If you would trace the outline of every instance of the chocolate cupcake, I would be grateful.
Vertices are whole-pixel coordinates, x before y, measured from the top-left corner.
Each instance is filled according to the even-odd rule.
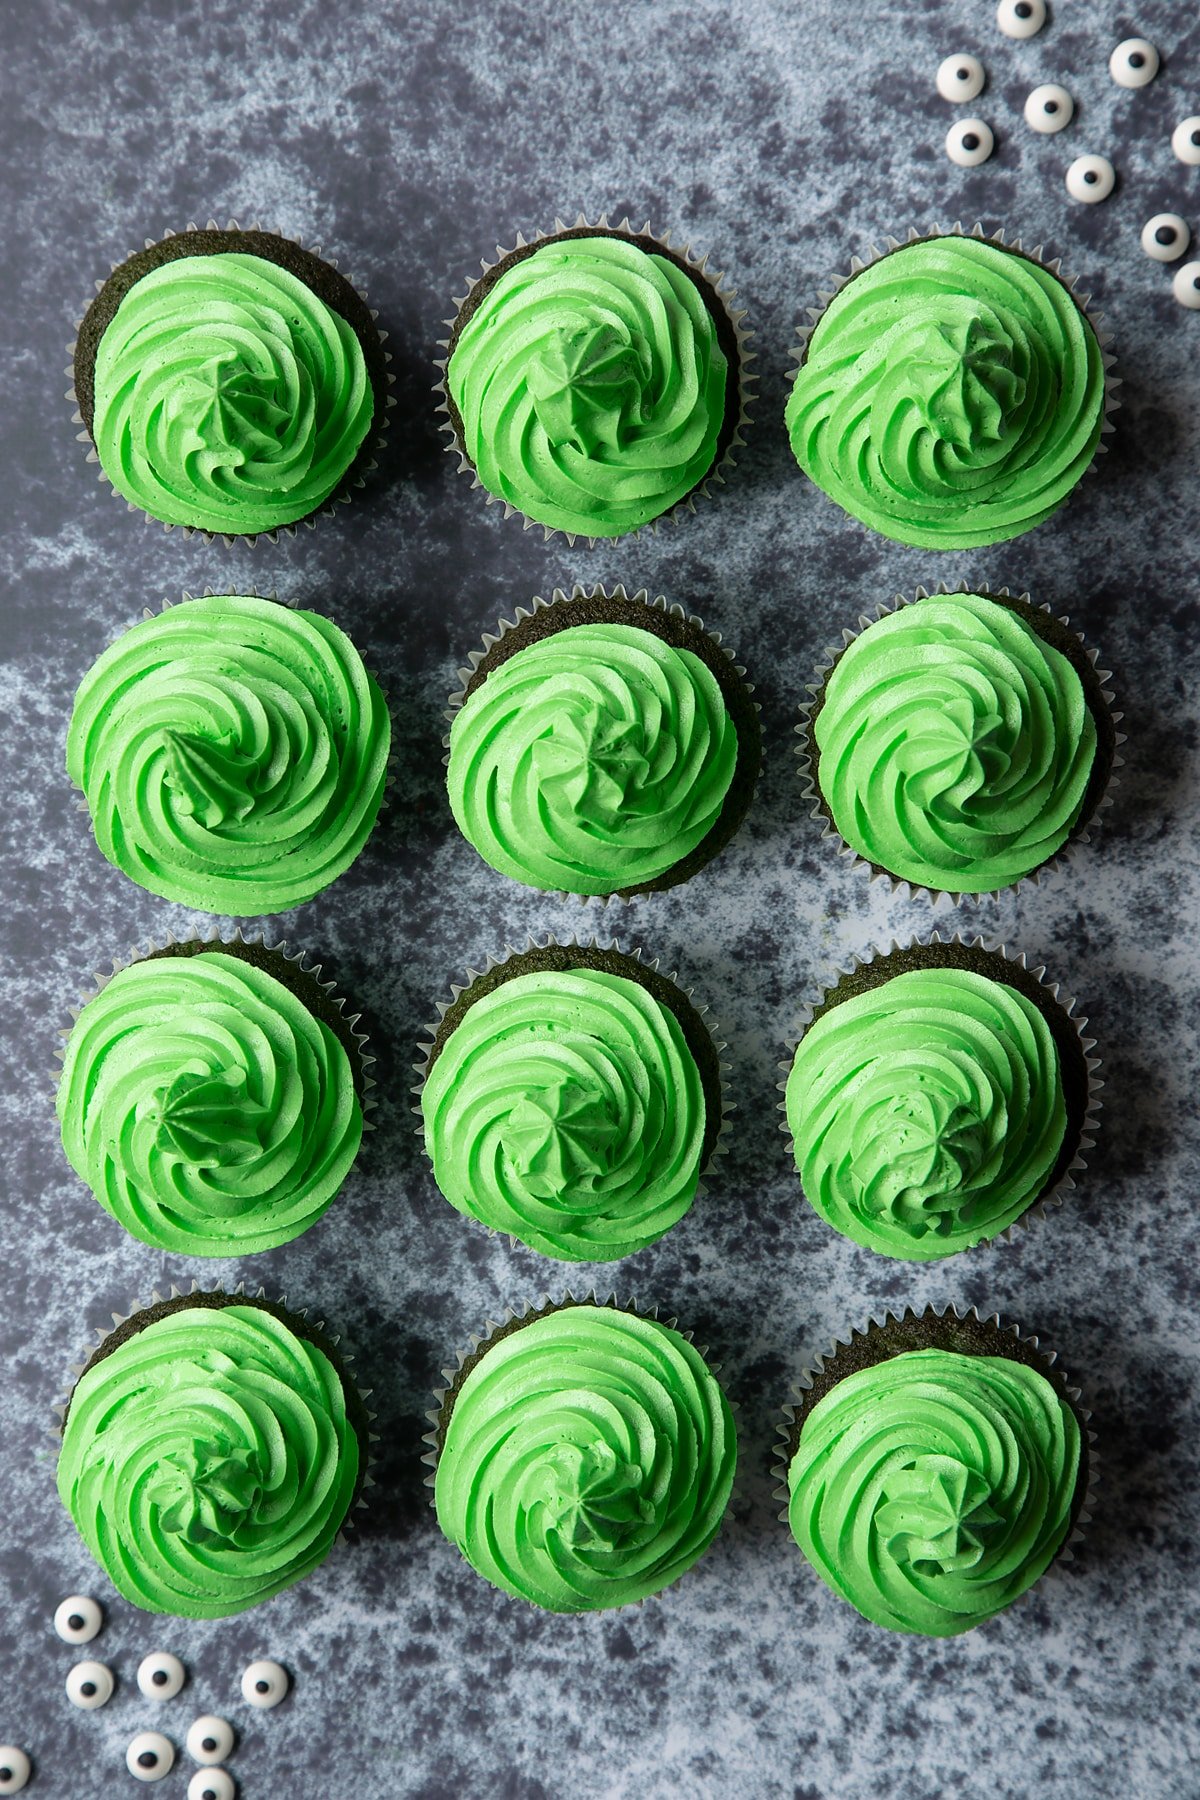
[[[746,421],[746,333],[723,279],[666,237],[602,219],[593,226],[582,215],[571,229],[556,221],[553,234],[523,238],[476,279],[456,305],[438,389],[452,451],[490,499],[546,529],[594,541],[633,532],[693,502],[725,477]]]
[[[493,868],[529,886],[592,897],[659,891],[691,878],[730,843],[749,809],[762,760],[758,710],[743,670],[715,632],[664,599],[577,585],[569,595],[556,589],[549,604],[540,597],[497,626],[459,672],[461,687],[450,699],[447,780],[451,809],[462,833]]]
[[[83,442],[91,442],[103,477],[130,505],[165,524],[233,539],[293,529],[348,498],[373,465],[389,403],[388,357],[371,308],[333,264],[276,232],[208,224],[148,244],[113,268],[84,315],[72,353],[73,397]]]
[[[690,1208],[721,1142],[725,1112],[721,1050],[700,1009],[672,978],[615,946],[550,941],[488,964],[453,993],[423,1050],[417,1094],[425,1148],[441,1193],[457,1210],[543,1254],[565,1261],[610,1261],[632,1254],[661,1238]]]
[[[780,1499],[795,1541],[826,1585],[873,1623],[895,1631],[934,1637],[955,1636],[985,1622],[1020,1598],[1070,1546],[1090,1517],[1095,1462],[1088,1411],[1051,1351],[996,1316],[932,1308],[870,1322],[831,1350],[804,1378],[781,1428]]]

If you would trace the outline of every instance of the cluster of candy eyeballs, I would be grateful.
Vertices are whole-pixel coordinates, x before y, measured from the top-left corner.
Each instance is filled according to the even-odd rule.
[[[199,1766],[189,1781],[186,1800],[235,1800],[236,1782],[222,1765],[234,1750],[235,1733],[228,1721],[212,1714],[194,1719],[185,1736],[186,1751]],[[141,1730],[131,1739],[124,1756],[129,1773],[143,1783],[157,1782],[169,1775],[176,1761],[176,1745],[159,1731]],[[90,1658],[73,1665],[66,1679],[66,1694],[71,1703],[82,1710],[97,1710],[110,1700],[117,1684],[111,1667]],[[187,1679],[184,1664],[171,1652],[153,1652],[142,1658],[137,1671],[137,1686],[144,1698],[162,1702],[178,1696]],[[98,1603],[90,1597],[75,1594],[62,1601],[54,1615],[54,1629],[63,1641],[76,1647],[90,1643],[101,1631],[104,1616]],[[289,1677],[281,1665],[265,1658],[251,1663],[241,1676],[241,1694],[246,1703],[262,1711],[277,1706],[289,1692]],[[19,1794],[30,1781],[34,1768],[27,1752],[15,1746],[0,1746],[0,1795]]]

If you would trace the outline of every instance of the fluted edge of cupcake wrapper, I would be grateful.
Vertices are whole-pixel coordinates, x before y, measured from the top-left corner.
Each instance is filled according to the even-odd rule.
[[[1120,785],[1120,770],[1126,762],[1120,750],[1128,736],[1117,728],[1125,715],[1116,708],[1110,670],[1099,667],[1099,647],[1088,645],[1083,633],[1071,626],[1068,615],[1055,614],[1049,602],[1037,602],[1036,609],[1073,633],[1092,665],[1113,732],[1114,750],[1108,780],[1089,817],[1068,835],[1062,846],[1042,863],[1006,886],[983,890],[962,891],[910,882],[864,856],[841,837],[820,790],[811,747],[812,718],[831,672],[850,645],[875,624],[905,607],[938,595],[981,593],[983,597],[1036,607],[1028,590],[1014,595],[1008,586],[983,590],[963,580],[951,586],[943,581],[931,589],[917,584],[911,597],[898,593],[891,602],[879,602],[871,612],[860,613],[856,627],[843,627],[841,645],[827,645],[807,687],[808,698],[800,703],[796,732],[802,802],[808,805],[809,816],[822,824],[821,840],[833,839],[838,853],[853,868],[866,872],[868,883],[882,882],[887,890],[914,899],[925,893],[935,908],[944,901],[956,907],[966,902],[977,904],[1041,884],[1042,880],[1066,867],[1080,849],[1091,842]]]
[[[706,625],[703,619],[680,603],[661,594],[653,596],[643,587],[630,594],[623,583],[613,584],[576,582],[569,591],[555,586],[549,599],[535,594],[527,604],[517,604],[511,619],[501,615],[493,631],[484,631],[480,647],[469,652],[467,662],[456,671],[458,685],[450,695],[443,717],[451,727],[466,701],[468,687],[482,662],[496,645],[544,609],[581,600],[641,605],[681,620],[704,635],[724,655],[750,697],[755,713],[761,716],[761,703],[753,697],[756,689],[737,653],[725,642],[722,633]],[[608,906],[616,901],[625,904],[644,895],[645,889],[637,887],[600,894],[586,894],[572,891],[532,889],[571,904]],[[745,813],[749,814],[761,778],[764,759],[760,752],[759,766]],[[443,766],[449,768],[450,732],[443,737]]]
[[[294,538],[300,528],[315,529],[319,519],[335,517],[339,506],[348,506],[378,466],[378,455],[387,445],[391,412],[395,405],[393,359],[386,345],[390,334],[377,326],[378,310],[370,305],[365,285],[341,269],[334,257],[325,255],[319,243],[306,244],[300,234],[269,227],[256,220],[244,227],[234,219],[223,226],[210,218],[203,227],[189,221],[181,232],[168,228],[158,238],[146,237],[140,249],[151,249],[170,238],[200,231],[254,231],[279,238],[322,260],[351,285],[370,313],[382,351],[386,389],[381,417],[373,416],[368,434],[372,456],[351,482],[344,477],[327,500],[302,519],[258,533],[226,533],[164,521],[119,494],[100,462],[91,433],[85,427],[74,382],[74,361],[79,333],[92,301],[87,302],[75,322],[74,336],[67,348],[69,360],[64,372],[70,384],[63,395],[73,408],[71,423],[77,427],[76,441],[85,447],[85,462],[96,468],[98,480],[131,512],[138,513],[168,533],[179,531],[185,539],[200,538],[207,546],[219,540],[227,546],[242,544],[253,547],[261,539],[276,545],[281,537]],[[113,273],[139,251],[135,249],[110,264],[109,276],[93,282],[94,294],[100,293]]]
[[[891,1324],[933,1318],[940,1320],[952,1315],[959,1320],[973,1320],[1019,1342],[1036,1356],[1044,1375],[1062,1385],[1062,1393],[1076,1416],[1087,1451],[1087,1477],[1084,1493],[1067,1534],[1045,1573],[1057,1563],[1070,1563],[1094,1516],[1096,1489],[1101,1479],[1091,1409],[1082,1403],[1082,1389],[1059,1363],[1058,1353],[1043,1344],[1038,1335],[1024,1332],[1019,1325],[1000,1316],[999,1312],[981,1313],[975,1305],[964,1307],[953,1301],[918,1308],[908,1304],[899,1312],[887,1307],[882,1316],[871,1314],[844,1337],[835,1338],[828,1349],[815,1358],[792,1386],[792,1398],[781,1407],[771,1472],[775,1485],[772,1496],[780,1508],[777,1517],[790,1531],[788,1473],[796,1413],[813,1381],[835,1362],[839,1353]]]
[[[462,294],[453,298],[454,314],[441,322],[451,334],[458,316],[475,287],[501,262],[518,251],[532,249],[573,229],[586,229],[629,238],[650,238],[686,264],[691,274],[706,286],[728,319],[736,340],[738,361],[738,416],[724,453],[688,495],[645,524],[614,536],[592,537],[545,525],[485,488],[453,424],[447,382],[451,337],[437,340],[441,356],[435,360],[438,430],[445,435],[444,452],[457,457],[457,473],[471,477],[471,489],[485,491],[485,506],[501,505],[504,518],[519,517],[524,530],[541,529],[545,542],[561,534],[572,548],[578,543],[591,548],[656,532],[669,519],[678,526],[688,514],[696,513],[698,500],[712,498],[712,488],[724,486],[745,444],[744,431],[752,425],[758,377],[748,368],[758,354],[748,347],[756,334],[745,323],[747,309],[734,306],[738,291],[726,285],[725,271],[712,272],[708,267],[711,251],[698,258],[687,244],[675,244],[668,232],[655,232],[648,221],[642,228],[632,225],[627,215],[618,223],[611,223],[606,212],[591,220],[581,211],[570,224],[556,216],[551,231],[518,232],[510,249],[497,245],[494,259],[481,258],[481,275],[470,277]]]
[[[286,1293],[271,1295],[263,1285],[254,1286],[242,1281],[230,1289],[218,1281],[207,1287],[193,1278],[185,1288],[172,1281],[165,1293],[155,1287],[147,1301],[134,1296],[125,1313],[111,1312],[111,1326],[92,1328],[92,1338],[83,1344],[77,1363],[70,1365],[62,1388],[63,1398],[51,1408],[56,1422],[49,1429],[56,1446],[61,1444],[66,1414],[76,1385],[98,1349],[117,1330],[140,1313],[168,1301],[183,1300],[199,1293],[220,1294],[233,1305],[241,1298],[253,1303],[262,1300],[280,1308],[290,1319],[309,1326],[309,1307],[292,1307]],[[377,1484],[372,1471],[379,1453],[374,1448],[380,1441],[380,1434],[372,1429],[378,1415],[369,1404],[374,1389],[361,1387],[354,1372],[355,1354],[342,1347],[342,1333],[330,1330],[322,1317],[311,1320],[312,1329],[324,1335],[337,1351],[339,1379],[352,1388],[367,1422],[365,1445],[359,1437],[363,1457],[355,1497],[336,1534],[332,1548],[342,1545],[361,1522],[355,1515],[370,1509],[367,1495]]]
[[[112,956],[110,968],[92,970],[90,987],[81,988],[77,1003],[67,1008],[72,1024],[58,1029],[64,1046],[54,1053],[60,1065],[65,1059],[66,1043],[82,1010],[121,971],[176,945],[197,943],[213,951],[232,945],[260,949],[293,965],[302,975],[315,982],[325,996],[325,1003],[341,1016],[356,1049],[361,1078],[355,1085],[362,1113],[364,1136],[376,1128],[370,1116],[377,1104],[376,1083],[371,1071],[376,1059],[370,1049],[368,1034],[360,1029],[361,1013],[347,1013],[347,999],[336,991],[336,982],[322,980],[322,964],[311,962],[307,950],[289,947],[285,938],[271,944],[262,933],[248,936],[238,926],[232,933],[215,928],[206,936],[192,931],[181,935],[169,929],[160,940],[151,938],[144,946],[133,946],[124,957]],[[52,1071],[53,1088],[51,1104],[56,1105],[61,1069]]]
[[[853,953],[849,963],[835,965],[834,977],[804,1003],[787,1046],[788,1056],[777,1065],[781,1077],[776,1086],[779,1093],[780,1130],[785,1137],[791,1166],[799,1180],[795,1164],[795,1146],[786,1115],[786,1088],[795,1052],[819,1008],[845,978],[851,977],[864,967],[915,947],[956,946],[998,956],[1035,980],[1056,1005],[1075,1032],[1086,1073],[1086,1092],[1075,1148],[1069,1164],[1056,1181],[1001,1231],[939,1259],[886,1258],[890,1264],[916,1269],[944,1266],[960,1258],[1012,1240],[1018,1232],[1045,1220],[1047,1212],[1063,1204],[1082,1182],[1100,1128],[1102,1078],[1102,1059],[1092,1054],[1097,1040],[1086,1035],[1087,1017],[1076,1013],[1077,1000],[1056,980],[1048,980],[1045,964],[1030,964],[1026,952],[1011,953],[1001,939],[935,931],[903,941],[894,938],[887,948],[871,946],[865,954]]]
[[[737,1108],[730,1091],[731,1064],[723,1058],[728,1045],[706,1002],[698,1000],[674,970],[661,970],[659,957],[647,957],[640,945],[626,950],[617,938],[602,940],[594,935],[584,940],[575,935],[563,939],[548,931],[540,940],[530,933],[522,949],[506,944],[499,954],[488,953],[482,968],[467,967],[464,983],[451,982],[449,999],[437,1001],[438,1017],[422,1026],[417,1046],[418,1058],[411,1066],[418,1079],[409,1089],[415,1100],[410,1109],[417,1122],[414,1128],[424,1157],[432,1172],[432,1160],[426,1147],[421,1097],[430,1066],[436,1035],[446,1014],[477,981],[517,957],[548,948],[596,950],[618,954],[672,983],[686,998],[708,1032],[717,1061],[721,1092],[721,1115],[714,1144],[700,1172],[692,1204],[702,1199],[708,1191],[708,1184],[715,1176],[719,1159],[728,1153],[732,1114]],[[532,1249],[523,1240],[468,1215],[458,1215],[491,1237],[505,1236],[511,1248]],[[673,1226],[662,1236],[669,1236]]]

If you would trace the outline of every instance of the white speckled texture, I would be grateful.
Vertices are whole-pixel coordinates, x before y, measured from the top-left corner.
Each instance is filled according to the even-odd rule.
[[[1200,188],[1168,146],[1200,83],[1200,32],[1192,6],[1147,0],[1141,11],[1061,0],[1048,31],[1025,45],[1001,38],[989,0],[855,7],[838,0],[703,0],[659,6],[368,0],[356,5],[48,3],[4,8],[1,428],[6,455],[2,706],[4,1041],[0,1440],[4,1445],[0,1734],[35,1754],[37,1800],[91,1800],[125,1791],[124,1746],[137,1727],[160,1724],[179,1744],[197,1712],[228,1715],[244,1737],[230,1764],[248,1800],[659,1797],[824,1800],[1195,1795],[1199,1389],[1196,1321],[1198,812],[1194,779],[1200,652],[1195,475],[1200,444],[1200,328],[1137,242],[1144,219],[1167,207],[1199,224]],[[388,820],[353,873],[285,923],[363,1006],[381,1059],[380,1126],[343,1198],[306,1238],[242,1266],[168,1264],[122,1234],[71,1175],[58,1146],[47,1080],[59,1024],[89,968],[153,934],[204,923],[133,888],[100,858],[61,767],[71,692],[96,652],[164,594],[253,582],[329,612],[351,632],[392,693],[400,766]],[[776,1119],[775,1066],[801,998],[855,948],[933,924],[929,902],[885,897],[847,869],[800,807],[791,726],[812,664],[843,623],[898,590],[958,579],[1025,589],[1075,618],[1113,668],[1130,738],[1120,796],[1099,838],[1064,875],[1002,903],[938,910],[939,925],[981,924],[1049,965],[1081,997],[1107,1061],[1106,1123],[1083,1192],[1017,1240],[930,1270],[879,1260],[829,1232],[800,1201]],[[412,1046],[449,977],[509,938],[610,920],[693,982],[727,1030],[739,1107],[728,1156],[707,1196],[664,1242],[597,1279],[663,1302],[713,1346],[741,1412],[745,1478],[724,1536],[686,1584],[629,1615],[575,1620],[541,1617],[483,1587],[435,1532],[417,1462],[425,1396],[446,1353],[490,1310],[557,1277],[547,1263],[467,1225],[436,1195],[407,1113]],[[198,1274],[265,1281],[341,1324],[375,1393],[386,1442],[364,1539],[305,1585],[241,1620],[193,1626],[139,1616],[113,1598],[55,1501],[48,1410],[82,1332],[157,1283]],[[1127,378],[1114,449],[1063,516],[1008,548],[942,556],[895,548],[844,519],[794,469],[781,426],[792,325],[828,274],[887,229],[976,214],[1060,251],[1112,322]],[[887,1304],[936,1298],[994,1305],[1056,1344],[1095,1410],[1105,1468],[1100,1512],[1082,1554],[1009,1615],[954,1643],[908,1642],[874,1630],[820,1587],[775,1519],[769,1468],[775,1411],[795,1374],[841,1325]],[[609,208],[677,230],[730,269],[759,333],[760,419],[736,479],[682,529],[593,551],[523,533],[459,479],[435,439],[430,367],[448,297],[494,245],[563,213]],[[382,476],[348,513],[277,547],[204,547],[129,516],[86,468],[62,399],[64,348],[93,279],[146,236],[210,216],[276,221],[333,251],[367,286],[395,348],[400,411]],[[441,786],[441,716],[456,667],[502,609],[578,578],[665,590],[729,636],[760,686],[768,760],[756,807],[737,844],[694,886],[608,913],[538,898],[492,875],[454,833]],[[997,156],[969,174],[946,162],[937,62],[960,47],[984,57]],[[80,1715],[62,1692],[73,1654],[51,1632],[54,1603],[75,1589],[103,1597],[110,1623],[93,1648],[121,1677],[109,1707]],[[1107,52],[1136,26],[1165,53],[1159,80],[1133,95],[1108,80]],[[177,1651],[192,1672],[182,1697],[158,1710],[136,1698],[135,1665],[153,1647]],[[296,1689],[277,1712],[253,1716],[237,1694],[241,1668],[256,1654],[287,1663]],[[1072,206],[1062,169],[1083,148],[1112,154],[1121,184],[1105,206]],[[1026,92],[1061,77],[1079,105],[1068,133],[1036,138],[1020,121]]]

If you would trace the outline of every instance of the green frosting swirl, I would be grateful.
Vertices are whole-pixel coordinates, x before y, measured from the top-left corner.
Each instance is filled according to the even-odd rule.
[[[101,337],[95,360],[92,434],[102,468],[119,494],[157,519],[215,533],[254,534],[296,522],[318,509],[339,488],[372,424],[374,399],[361,345],[351,326],[297,277],[271,261],[249,254],[181,256],[150,271],[131,286]]]
[[[67,1158],[101,1204],[133,1236],[160,1249],[212,1257],[249,1254],[290,1241],[319,1219],[335,1197],[358,1154],[364,1121],[347,1052],[329,1026],[315,1017],[281,982],[239,956],[207,950],[199,954],[146,959],[120,971],[82,1008],[68,1039],[56,1103]]]
[[[390,722],[383,694],[346,635],[324,617],[251,596],[218,596],[187,601],[131,628],[96,661],[77,691],[67,739],[67,771],[86,796],[98,845],[110,862],[143,887],[168,899],[230,917],[279,912],[311,899],[347,869],[365,846],[382,802],[390,744]]]
[[[899,248],[853,277],[825,308],[812,333],[786,409],[786,423],[796,460],[814,482],[842,508],[881,534],[906,544],[942,550],[1004,542],[1041,523],[1061,506],[1091,463],[1102,429],[1105,399],[1104,360],[1094,331],[1065,285],[1041,265],[989,242],[953,234]]]
[[[595,969],[518,974],[472,1003],[433,1063],[421,1094],[426,1146],[441,1193],[461,1212],[550,1256],[569,1261],[615,1261],[656,1241],[688,1210],[696,1194],[705,1134],[706,1108],[700,1074],[677,1019],[637,981]]]
[[[538,523],[580,536],[612,537],[635,530],[672,508],[703,480],[714,462],[725,411],[727,366],[712,317],[694,280],[676,264],[619,236],[552,240],[508,268],[495,282],[460,332],[447,366],[447,385],[461,422],[464,447],[484,487]]]
[[[933,967],[903,973],[832,1006],[814,1021],[800,1042],[786,1085],[786,1113],[804,1193],[820,1216],[842,1235],[885,1255],[916,1262],[947,1257],[1007,1229],[1045,1190],[1061,1151],[1067,1119],[1058,1054],[1049,1026],[1038,1008],[1012,987],[969,970]]]
[[[818,1401],[806,1417],[788,1473],[790,1529],[799,1547],[824,1581],[869,1620],[893,1630],[943,1638],[965,1632],[1008,1606],[1042,1576],[1067,1537],[1080,1463],[1080,1427],[1074,1414],[1041,1372],[1011,1359],[929,1349],[900,1355],[844,1377]]]
[[[921,599],[877,620],[847,646],[827,678],[814,724],[820,790],[835,828],[856,853],[900,879],[935,889],[980,892],[1011,885],[1060,851],[1080,818],[1096,756],[1098,732],[1078,674],[1064,654],[1045,642],[1014,610],[979,595],[952,595]]]
[[[737,761],[737,732],[714,675],[693,651],[674,648],[650,632],[620,624],[578,624],[530,644],[493,669],[453,717],[447,780],[451,808],[461,831],[493,868],[532,887],[598,896],[652,882],[689,856],[709,833],[723,810]]]
[[[339,1378],[326,1355],[260,1306],[185,1307],[148,1323],[88,1369],[76,1384],[66,1421],[57,1475],[58,1492],[93,1555],[125,1599],[148,1611],[199,1619],[227,1617],[268,1599],[317,1568],[331,1549],[356,1490],[360,1451]]]
[[[736,1459],[736,1436],[727,1400],[699,1354],[681,1334],[653,1320],[587,1303],[545,1315],[494,1341],[463,1381],[455,1399],[434,1475],[438,1524],[478,1574],[512,1595],[555,1612],[582,1612],[625,1605],[657,1592],[683,1575],[712,1543],[729,1501]]]

